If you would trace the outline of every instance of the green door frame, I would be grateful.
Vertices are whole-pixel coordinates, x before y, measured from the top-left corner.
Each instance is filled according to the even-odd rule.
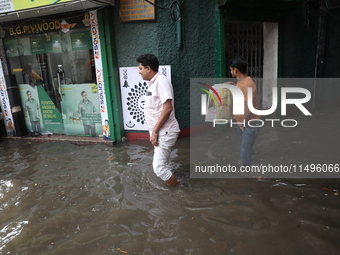
[[[219,78],[224,78],[224,74],[226,69],[226,65],[225,60],[226,62],[225,55],[225,39],[224,35],[225,31],[224,21],[225,17],[223,13],[220,10],[215,13],[215,33],[216,59],[216,64],[215,62],[216,68],[216,77]]]
[[[115,141],[117,144],[121,142],[124,135],[123,122],[123,117],[121,100],[118,63],[116,50],[115,43],[114,30],[114,26],[112,17],[113,13],[112,7],[107,7],[98,11],[98,21],[100,41],[101,53],[103,61],[103,69],[104,85],[109,118],[110,136],[110,140]]]

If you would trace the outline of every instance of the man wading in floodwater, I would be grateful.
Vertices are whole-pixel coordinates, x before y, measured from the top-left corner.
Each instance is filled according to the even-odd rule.
[[[172,168],[170,162],[171,147],[176,143],[180,129],[174,113],[173,90],[172,85],[166,77],[158,72],[159,64],[157,57],[152,54],[147,54],[139,56],[136,60],[139,64],[139,74],[141,74],[143,80],[149,81],[145,99],[145,107],[144,111],[146,122],[150,135],[150,141],[154,146],[153,169],[156,175],[168,184],[173,186],[178,185],[177,179],[172,172]]]
[[[230,72],[233,78],[237,78],[237,82],[236,86],[243,92],[244,98],[244,115],[234,115],[235,120],[239,123],[238,128],[238,132],[241,139],[241,144],[240,155],[244,166],[250,166],[253,164],[251,158],[255,153],[253,149],[254,144],[259,130],[260,129],[261,121],[255,121],[261,117],[252,113],[251,113],[248,107],[248,88],[251,87],[252,89],[252,100],[254,108],[258,109],[257,91],[256,86],[252,79],[246,74],[247,66],[247,62],[243,57],[237,56],[231,61],[230,68]],[[251,122],[251,126],[247,125],[249,120],[256,120]]]

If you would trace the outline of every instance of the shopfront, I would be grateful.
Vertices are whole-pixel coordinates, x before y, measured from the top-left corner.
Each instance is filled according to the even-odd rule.
[[[2,110],[6,117],[6,107],[9,115],[13,114],[13,108],[22,111],[27,133],[36,134],[58,134],[101,137],[113,140],[110,136],[109,119],[106,103],[106,98],[103,84],[102,69],[102,61],[99,47],[99,36],[97,24],[97,11],[77,11],[70,13],[62,13],[55,15],[3,23],[0,29],[0,52],[3,75],[1,84],[2,96]],[[12,93],[9,88],[17,88],[16,92],[20,95],[21,105],[15,106],[6,101],[6,93]],[[13,122],[13,116],[7,116],[5,122],[7,133],[9,119]],[[11,95],[7,101],[11,101]]]

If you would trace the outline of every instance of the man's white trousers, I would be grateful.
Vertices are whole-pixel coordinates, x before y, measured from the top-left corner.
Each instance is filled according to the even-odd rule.
[[[165,181],[169,180],[173,173],[172,172],[172,167],[170,159],[171,149],[172,146],[174,146],[177,140],[179,133],[175,132],[177,133],[167,133],[163,136],[159,136],[158,138],[159,146],[154,146],[153,168],[154,171],[156,175],[164,181]]]

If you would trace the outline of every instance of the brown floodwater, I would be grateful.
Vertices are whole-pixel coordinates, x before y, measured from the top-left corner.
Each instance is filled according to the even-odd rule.
[[[167,186],[153,174],[151,163],[153,151],[148,141],[127,142],[116,146],[102,144],[90,145],[77,145],[66,141],[38,143],[26,140],[1,139],[0,144],[0,254],[13,254],[26,255],[49,254],[71,255],[76,254],[120,254],[165,255],[258,254],[262,255],[283,254],[340,254],[340,224],[339,215],[340,209],[339,178],[258,178],[236,179],[229,178],[201,179],[190,178],[190,138],[180,138],[174,148],[172,159],[180,185],[176,187]],[[258,154],[254,159],[255,163],[301,162],[305,164],[312,158],[319,158],[324,162],[339,163],[339,127],[328,117],[339,113],[339,107],[315,115],[314,119],[302,118],[298,129],[266,128],[261,129],[255,148]],[[238,138],[234,129],[216,131],[219,139],[206,150],[218,156],[221,141],[225,141],[230,145],[225,153],[225,159],[236,163],[239,147]]]

